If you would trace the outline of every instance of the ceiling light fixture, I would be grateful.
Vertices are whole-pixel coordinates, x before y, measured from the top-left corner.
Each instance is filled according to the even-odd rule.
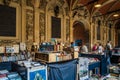
[[[114,14],[113,17],[118,17],[119,15],[118,14]]]
[[[94,5],[95,8],[97,8],[101,7],[101,4],[98,4]]]

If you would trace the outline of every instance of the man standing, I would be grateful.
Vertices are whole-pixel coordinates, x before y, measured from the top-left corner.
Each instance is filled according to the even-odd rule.
[[[110,58],[112,55],[112,50],[111,52],[112,48],[111,41],[107,41],[106,47],[106,51],[107,61],[109,65],[111,65]]]

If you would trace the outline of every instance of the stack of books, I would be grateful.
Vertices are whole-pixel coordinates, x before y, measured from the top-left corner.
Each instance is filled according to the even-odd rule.
[[[7,70],[0,70],[0,80],[22,80],[22,79],[18,73],[16,72],[10,72]]]
[[[11,80],[22,80],[22,79],[19,75],[19,74],[15,72],[11,72],[7,74],[8,79]]]

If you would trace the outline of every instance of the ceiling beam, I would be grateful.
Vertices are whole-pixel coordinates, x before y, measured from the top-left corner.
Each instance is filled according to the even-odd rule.
[[[110,3],[117,1],[118,0],[107,0],[109,1],[105,1],[100,8],[98,8],[93,12],[92,16],[94,16],[96,12],[98,12],[101,7],[105,7],[104,6],[109,4]]]
[[[107,21],[113,21],[120,20],[120,18],[116,18],[118,19],[113,19]]]
[[[98,17],[106,15],[111,14],[115,12],[119,12],[120,10],[119,8],[118,10],[110,11],[106,13],[101,15],[93,16],[94,17]]]
[[[71,10],[75,11],[73,10],[78,10],[86,6],[96,2],[100,0],[93,0],[87,3],[87,4],[77,7]]]

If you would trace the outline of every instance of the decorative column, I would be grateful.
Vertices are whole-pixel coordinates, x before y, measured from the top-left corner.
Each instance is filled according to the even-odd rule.
[[[64,19],[63,24],[64,28],[63,29],[64,35],[63,33],[64,38],[63,36],[63,42],[67,41],[66,40],[66,18],[67,17],[63,16],[63,21]]]
[[[22,31],[21,34],[21,41],[24,42],[26,41],[26,18],[25,20],[26,16],[26,4],[24,0],[21,0],[21,19],[22,23],[21,21],[22,26],[21,31]]]
[[[33,12],[34,16],[33,14],[34,18],[33,20],[34,20],[33,24],[34,28],[33,34],[34,34],[33,38],[33,42],[38,43],[39,43],[39,6],[40,0],[35,0],[33,6]]]
[[[94,29],[94,25],[91,21],[90,23],[90,28],[89,32],[90,30],[89,34],[90,32],[89,36],[91,45],[89,46],[90,48],[91,49],[94,44],[95,38],[94,31],[93,33]]]
[[[101,30],[100,34],[101,33],[100,35],[102,44],[104,43],[104,32],[103,34],[104,30],[104,25],[102,23],[100,30],[101,28],[100,32]]]
[[[69,21],[70,19],[70,42],[73,42],[73,25],[72,16],[72,12],[70,10],[70,16],[69,14],[70,18]]]
[[[114,47],[115,45],[115,31],[114,26],[111,30],[111,37],[113,44]]]
[[[107,25],[106,30],[107,34],[106,39],[107,42],[109,39],[109,29]]]

